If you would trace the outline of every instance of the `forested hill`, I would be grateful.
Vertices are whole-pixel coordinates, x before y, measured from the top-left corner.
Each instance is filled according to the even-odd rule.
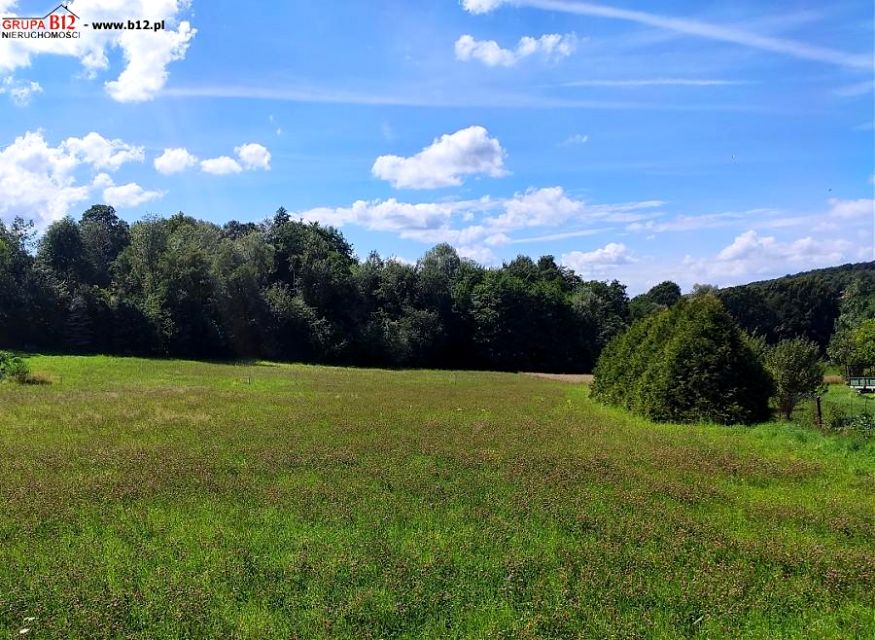
[[[413,265],[371,254],[361,261],[339,230],[293,220],[282,208],[265,224],[230,222],[222,226],[178,214],[168,218],[151,217],[129,226],[107,205],[94,205],[77,220],[69,217],[53,223],[39,239],[26,221],[0,226],[0,349],[82,353],[105,353],[210,358],[248,357],[375,366],[474,368],[573,372],[590,371],[604,346],[635,320],[675,304],[681,297],[680,287],[667,281],[630,300],[621,282],[586,281],[547,255],[535,261],[523,255],[495,269],[461,258],[450,245],[437,245]],[[772,341],[799,334],[826,346],[849,291],[875,298],[875,263],[826,269],[724,290],[701,287],[692,295],[714,290],[743,327]],[[866,309],[847,316],[850,320],[870,314]]]
[[[750,333],[761,335],[771,342],[800,335],[806,336],[815,341],[823,348],[827,345],[834,331],[836,321],[841,312],[842,297],[850,290],[852,294],[871,296],[875,290],[875,261],[819,269],[723,289],[715,292],[740,325]]]

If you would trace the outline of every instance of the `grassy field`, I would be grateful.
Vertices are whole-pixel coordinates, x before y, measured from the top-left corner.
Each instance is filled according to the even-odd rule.
[[[39,357],[30,365],[54,382],[45,386],[0,386],[0,637],[94,638],[873,638],[875,628],[875,443],[775,424],[750,428],[656,425],[593,404],[585,386],[512,374],[384,371],[278,365],[241,366],[137,359]]]

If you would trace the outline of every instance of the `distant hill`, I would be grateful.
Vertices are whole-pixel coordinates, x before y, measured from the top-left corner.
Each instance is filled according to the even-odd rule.
[[[806,336],[825,348],[829,341],[840,309],[842,295],[852,281],[858,278],[875,278],[875,261],[819,269],[718,290],[717,295],[743,328],[749,332],[763,336],[770,342],[796,336]]]

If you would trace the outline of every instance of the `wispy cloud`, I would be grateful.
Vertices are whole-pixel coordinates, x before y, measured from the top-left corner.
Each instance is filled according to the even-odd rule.
[[[683,17],[671,17],[642,11],[626,9],[589,2],[567,2],[560,0],[518,0],[516,4],[552,11],[627,21],[663,29],[687,35],[736,44],[750,48],[773,52],[793,57],[846,67],[864,69],[873,69],[872,53],[862,54],[855,54],[810,44],[795,40],[765,36],[734,26],[716,24]],[[500,3],[489,3],[492,9]]]
[[[511,244],[517,244],[543,242],[562,240],[581,237],[586,237],[610,231],[610,228],[594,228],[550,234],[538,236],[512,239],[508,242]]]
[[[278,87],[228,84],[222,85],[188,86],[170,88],[163,91],[161,96],[179,98],[213,98],[263,100],[283,102],[377,106],[394,106],[418,108],[471,108],[475,107],[505,109],[564,109],[654,111],[776,113],[773,108],[743,103],[725,103],[701,104],[631,101],[556,98],[551,96],[493,91],[486,93],[456,90],[452,96],[442,92],[438,95],[431,95],[426,91],[413,90],[408,94],[383,93],[379,89],[356,92],[336,89],[300,86]]]
[[[753,84],[749,81],[713,79],[676,78],[642,78],[638,79],[589,79],[566,82],[559,85],[566,87],[598,87],[621,88],[633,88],[657,86],[709,87],[714,86],[731,86]]]
[[[855,97],[871,93],[875,87],[875,80],[869,78],[868,80],[840,87],[833,91],[834,94],[843,97]]]

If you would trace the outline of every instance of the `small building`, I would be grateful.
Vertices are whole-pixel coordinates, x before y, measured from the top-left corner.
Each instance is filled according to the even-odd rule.
[[[849,377],[848,381],[848,385],[853,389],[859,393],[875,393],[875,377]]]

